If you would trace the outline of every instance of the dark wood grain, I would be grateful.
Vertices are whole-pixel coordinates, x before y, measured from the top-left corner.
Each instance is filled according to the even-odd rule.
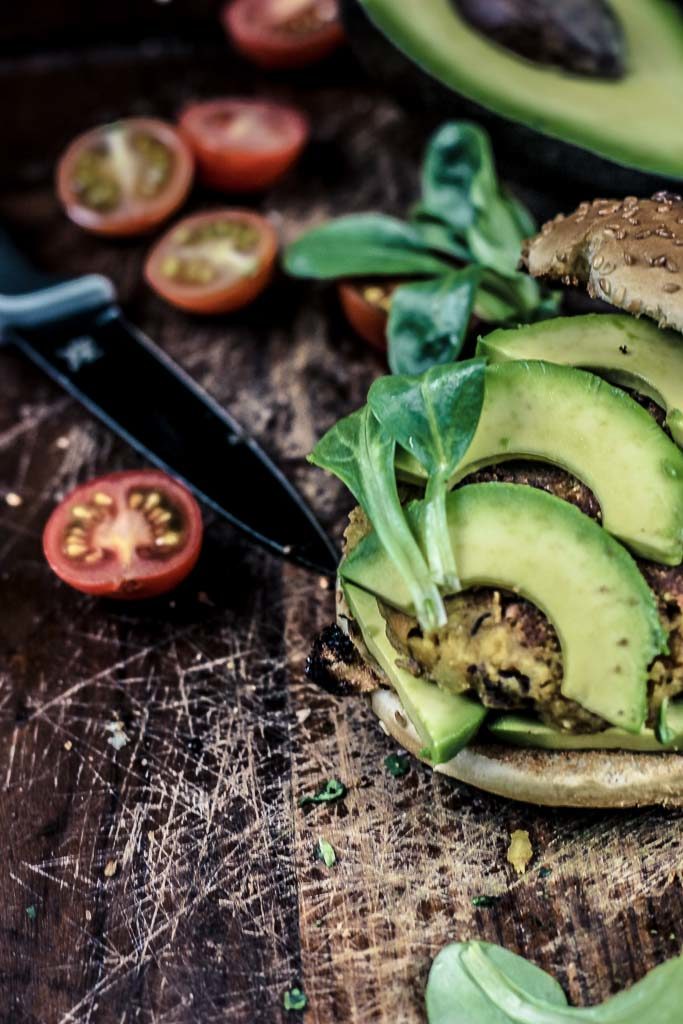
[[[430,959],[448,939],[479,936],[504,943],[556,973],[577,1002],[601,999],[679,949],[683,938],[681,814],[669,811],[584,814],[533,809],[480,795],[414,764],[403,780],[386,774],[382,761],[392,748],[363,703],[329,698],[302,677],[310,637],[333,616],[333,598],[321,581],[253,549],[226,526],[209,522],[204,554],[194,575],[175,595],[144,607],[107,605],[67,590],[49,573],[40,553],[40,530],[55,501],[77,482],[95,473],[137,465],[137,457],[7,348],[0,356],[0,827],[5,842],[0,863],[0,1021],[4,1024],[266,1024],[300,1018],[281,1009],[283,990],[302,982],[311,1000],[305,1019],[316,1024],[416,1024],[423,1020],[422,994]],[[215,43],[202,49],[85,51],[73,60],[0,64],[1,122],[12,127],[12,144],[0,155],[0,216],[21,233],[26,247],[46,267],[72,274],[95,269],[113,276],[130,315],[259,437],[309,497],[330,529],[339,529],[346,504],[341,488],[306,466],[305,453],[333,419],[359,405],[382,364],[348,334],[330,290],[278,280],[264,300],[234,317],[201,322],[168,309],[147,291],[139,276],[146,242],[114,244],[88,238],[63,219],[49,186],[53,158],[74,131],[105,117],[143,109],[170,115],[191,95],[260,90],[300,102],[312,116],[315,139],[296,172],[256,205],[276,216],[284,239],[332,213],[374,207],[400,212],[414,195],[417,159],[430,124],[407,114],[369,84],[345,56],[315,74],[264,81]],[[511,829],[528,828],[536,854],[527,874],[519,879],[504,859]],[[300,808],[298,799],[332,775],[347,783],[348,797],[336,805]],[[320,835],[335,845],[339,863],[329,870],[312,856]],[[499,898],[489,909],[473,907],[472,898],[484,894]],[[111,745],[114,729],[129,740],[119,751]],[[197,190],[192,208],[217,202]],[[8,492],[21,496],[18,508],[4,502]]]
[[[71,53],[76,48],[94,43],[100,45],[104,42],[138,42],[145,37],[206,38],[215,33],[217,19],[224,0],[120,0],[116,3],[92,3],[87,0],[25,0],[20,4],[13,5],[11,13],[0,21],[0,53],[34,52],[38,49],[54,50],[61,47]]]

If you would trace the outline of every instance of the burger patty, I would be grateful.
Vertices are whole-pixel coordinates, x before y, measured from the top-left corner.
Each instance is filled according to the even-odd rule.
[[[547,724],[570,732],[595,732],[606,728],[608,723],[561,695],[562,657],[556,630],[540,609],[518,595],[499,589],[485,587],[470,589],[445,600],[448,623],[434,634],[424,635],[416,619],[380,602],[390,641],[403,656],[406,669],[431,680],[450,692],[475,695],[485,706],[501,710],[533,711]],[[656,658],[649,669],[649,724],[654,724],[662,699],[683,693],[683,567],[668,567],[638,559],[640,569],[657,598],[660,616],[669,637],[670,654]],[[539,462],[517,460],[486,467],[470,475],[464,483],[503,482],[527,485],[542,489],[574,504],[593,519],[600,520],[599,504],[589,488],[559,468]],[[360,509],[353,512],[346,535],[346,547],[353,547],[369,527]]]

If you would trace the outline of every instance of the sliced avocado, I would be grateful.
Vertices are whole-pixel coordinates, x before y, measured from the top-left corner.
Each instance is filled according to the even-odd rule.
[[[636,733],[644,725],[647,702],[646,669],[655,656],[666,649],[666,635],[659,620],[656,602],[629,553],[596,523],[569,503],[526,485],[487,483],[466,486],[449,494],[446,505],[449,530],[463,589],[486,584],[519,593],[540,608],[554,625],[562,647],[564,673],[561,692],[611,724]],[[393,607],[412,612],[409,591],[372,531],[346,557],[339,568],[341,578],[371,592]],[[422,503],[416,502],[406,509],[416,528]]]
[[[653,322],[622,314],[589,314],[575,317],[561,317],[514,329],[494,331],[478,341],[477,354],[486,358],[492,363],[524,359],[538,359],[596,371],[615,383],[632,389],[652,399],[667,412],[666,423],[678,445],[683,446],[683,341],[679,333],[660,329]]]
[[[683,749],[683,701],[677,704],[670,704],[667,710],[666,722],[668,730],[666,743],[659,742],[656,731],[645,727],[638,733],[630,733],[618,728],[609,728],[605,731],[591,734],[577,734],[562,732],[542,723],[537,719],[515,714],[500,714],[487,723],[488,732],[499,741],[519,746],[563,750],[589,750],[620,749],[644,752],[658,752]]]
[[[369,651],[388,678],[399,697],[408,716],[421,738],[428,752],[429,759],[435,764],[443,763],[453,757],[478,731],[486,716],[486,710],[479,702],[441,690],[436,684],[417,677],[398,665],[399,655],[386,636],[386,624],[379,610],[376,598],[372,594],[348,583],[342,583],[344,595]]]
[[[526,59],[497,44],[467,22],[452,0],[422,0],[418,3],[399,3],[394,0],[359,0],[372,22],[412,61],[443,84],[494,113],[627,166],[676,178],[683,178],[683,137],[674,132],[683,100],[683,13],[667,0],[651,0],[647,3],[630,0],[611,0],[611,6],[626,36],[626,69],[619,81],[574,74],[560,68]]]
[[[683,558],[683,454],[644,409],[623,392],[590,373],[549,362],[518,361],[487,367],[484,405],[473,441],[452,479],[452,485],[484,465],[520,457],[526,457],[555,463],[579,478],[592,490],[600,504],[604,527],[642,557],[677,566]],[[403,451],[397,454],[397,475],[414,483],[424,479],[425,474],[418,461]]]

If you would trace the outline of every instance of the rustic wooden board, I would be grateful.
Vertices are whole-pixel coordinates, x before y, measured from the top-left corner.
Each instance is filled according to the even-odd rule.
[[[417,1024],[423,1020],[422,995],[430,959],[448,939],[478,937],[505,943],[557,974],[576,1002],[599,1000],[679,950],[683,937],[681,812],[580,813],[540,810],[477,794],[414,764],[405,779],[394,779],[382,765],[392,747],[363,703],[331,699],[303,678],[309,639],[333,614],[333,597],[319,580],[251,548],[231,529],[212,522],[198,571],[178,593],[144,608],[106,605],[68,591],[49,574],[40,554],[40,530],[57,497],[92,474],[138,464],[137,457],[7,348],[0,355],[0,829],[6,841],[0,863],[0,1023],[7,1024],[262,1024],[302,1018],[282,1011],[282,992],[293,982],[302,982],[311,1001],[304,1019],[315,1024]],[[0,65],[0,96],[19,103],[16,142],[0,158],[0,215],[22,231],[28,247],[45,265],[71,273],[98,269],[114,277],[131,315],[267,445],[307,494],[331,529],[340,527],[347,500],[339,487],[306,466],[303,458],[318,435],[340,414],[357,406],[381,364],[351,337],[328,290],[277,282],[266,299],[243,314],[205,324],[172,311],[150,296],[139,278],[145,244],[112,244],[87,238],[63,220],[49,187],[50,157],[80,125],[133,108],[171,113],[187,94],[265,87],[258,77],[214,50],[194,56],[181,49],[171,55],[90,54],[87,90],[78,64]],[[316,138],[298,171],[260,204],[278,216],[284,238],[331,213],[374,206],[400,211],[414,193],[416,159],[429,125],[402,112],[342,59],[318,77],[277,78],[267,90],[299,100],[313,115]],[[528,828],[536,855],[526,875],[518,879],[504,859],[511,829]],[[333,775],[350,787],[345,801],[301,809],[299,798]],[[319,835],[332,842],[340,859],[330,871],[312,856]],[[45,136],[38,139],[25,118],[44,111]],[[81,101],[56,117],[58,96]],[[472,906],[477,895],[499,897],[489,909]],[[110,744],[115,729],[129,740],[119,751]],[[5,503],[9,491],[22,497],[19,508]]]

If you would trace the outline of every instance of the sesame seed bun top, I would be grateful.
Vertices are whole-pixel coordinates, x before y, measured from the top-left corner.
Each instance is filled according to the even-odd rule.
[[[585,284],[590,295],[601,299],[636,316],[645,315],[654,319],[663,327],[672,327],[683,332],[683,201],[679,195],[661,191],[649,199],[627,198],[623,200],[598,199],[582,203],[569,217],[561,214],[544,225],[540,233],[523,243],[521,262],[532,276],[561,281],[568,285]]]

